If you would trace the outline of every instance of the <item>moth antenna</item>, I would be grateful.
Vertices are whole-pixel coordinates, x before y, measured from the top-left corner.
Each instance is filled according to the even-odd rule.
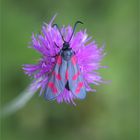
[[[66,42],[64,39],[64,38],[57,24],[53,24],[52,27],[56,26],[61,36],[63,41]]]
[[[68,42],[70,42],[73,35],[75,31],[76,27],[78,23],[83,24],[84,24],[84,23],[80,21],[76,21],[76,23],[74,25],[73,31],[70,38]]]

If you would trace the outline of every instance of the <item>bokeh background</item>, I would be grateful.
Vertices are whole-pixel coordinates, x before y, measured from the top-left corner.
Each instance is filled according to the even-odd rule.
[[[3,106],[19,95],[27,86],[31,80],[23,72],[20,65],[27,63],[34,63],[40,56],[33,50],[27,48],[31,39],[32,32],[39,33],[43,22],[49,22],[52,17],[55,13],[59,13],[55,21],[60,25],[73,25],[75,21],[80,20],[84,22],[83,28],[87,28],[88,34],[94,38],[100,46],[105,43],[107,55],[101,64],[109,66],[109,68],[101,70],[101,74],[105,80],[111,80],[111,83],[96,87],[97,91],[96,93],[88,93],[87,98],[83,101],[76,101],[77,105],[76,107],[65,104],[60,104],[47,102],[36,93],[34,97],[27,103],[25,107],[8,117],[1,119],[1,128],[0,132],[1,140],[79,140],[138,140],[138,124],[139,120],[138,111],[138,33],[138,4],[137,0],[68,0],[3,0],[1,3],[1,19],[0,23],[1,27],[0,31],[1,35],[0,39],[1,49],[0,61],[1,67],[1,94],[0,98],[1,102],[1,106]],[[81,29],[80,25],[77,30]]]

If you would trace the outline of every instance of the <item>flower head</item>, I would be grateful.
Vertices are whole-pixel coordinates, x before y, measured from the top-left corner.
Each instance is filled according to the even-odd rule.
[[[43,25],[41,34],[36,35],[32,34],[32,43],[31,47],[41,54],[41,57],[37,64],[24,64],[23,69],[27,75],[33,77],[34,79],[33,83],[32,85],[33,89],[40,89],[40,95],[45,91],[48,81],[50,75],[55,65],[56,61],[56,57],[52,57],[52,56],[56,56],[60,51],[63,46],[64,41],[63,40],[60,34],[61,31],[65,41],[69,41],[69,37],[70,38],[73,31],[73,29],[70,25],[68,26],[64,26],[60,29],[60,33],[59,31],[56,27],[52,27],[52,23],[53,23],[55,17],[53,17],[49,24],[47,24]],[[86,30],[81,30],[74,35],[73,35],[70,41],[70,46],[74,52],[77,52],[75,54],[77,58],[77,63],[79,67],[84,80],[84,84],[86,89],[86,91],[95,91],[95,89],[92,89],[89,84],[91,84],[98,85],[98,84],[103,82],[102,78],[97,71],[98,70],[104,66],[99,65],[101,61],[104,56],[104,48],[99,48],[95,42],[96,41],[91,41],[91,37],[88,37]],[[68,103],[72,103],[75,104],[74,101],[76,98],[73,93],[65,88],[56,98],[57,102],[60,103],[64,102]]]

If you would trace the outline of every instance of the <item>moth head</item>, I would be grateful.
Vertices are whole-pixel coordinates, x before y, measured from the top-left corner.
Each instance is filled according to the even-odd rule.
[[[70,49],[70,45],[69,42],[64,42],[63,44],[63,48],[61,49],[66,50]]]
[[[78,23],[83,24],[83,22],[79,21],[77,21],[74,25],[74,27],[71,35],[69,39],[69,41],[65,41],[63,36],[57,24],[53,24],[53,27],[56,26],[61,36],[64,43],[63,44],[63,48],[61,49],[66,49],[70,48],[69,42],[70,42],[75,31],[76,27],[76,26]]]

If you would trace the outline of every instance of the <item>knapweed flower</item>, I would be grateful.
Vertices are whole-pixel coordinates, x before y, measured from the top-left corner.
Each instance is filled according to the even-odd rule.
[[[99,48],[95,42],[96,41],[91,41],[91,37],[88,37],[86,30],[81,30],[73,35],[72,38],[71,36],[73,32],[73,28],[69,25],[70,26],[64,26],[59,30],[56,26],[52,26],[55,17],[53,17],[49,24],[47,24],[43,25],[42,29],[41,34],[36,35],[32,34],[32,40],[31,47],[41,54],[41,58],[39,60],[37,64],[24,64],[23,69],[27,75],[33,77],[33,81],[32,86],[33,89],[40,89],[40,95],[44,94],[48,85],[49,77],[52,73],[55,66],[57,62],[57,57],[56,57],[62,49],[63,47],[64,39],[67,43],[68,42],[71,37],[69,44],[70,46],[75,53],[76,58],[77,60],[77,64],[79,68],[83,78],[85,88],[87,92],[91,91],[92,92],[96,91],[90,87],[90,84],[97,85],[103,82],[102,78],[97,71],[98,70],[103,67],[100,63],[102,59],[104,56],[104,47]],[[65,102],[68,103],[72,103],[75,105],[74,101],[77,97],[72,93],[72,91],[65,87],[62,92],[58,93],[60,94],[54,98],[59,103]]]

